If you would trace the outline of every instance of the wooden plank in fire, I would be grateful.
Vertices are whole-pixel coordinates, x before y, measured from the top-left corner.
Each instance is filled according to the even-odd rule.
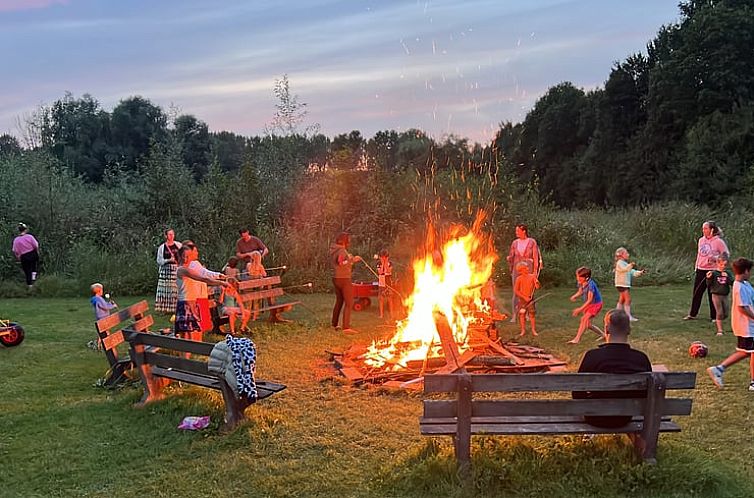
[[[512,358],[518,366],[519,365],[524,364],[524,361],[522,360],[505,348],[492,340],[488,340],[488,344],[492,349],[501,354],[508,357]]]
[[[440,368],[434,373],[439,374],[446,374],[453,373],[460,369],[477,357],[478,353],[472,349],[466,351],[452,364],[448,363],[443,367]]]
[[[452,369],[444,373],[452,373],[460,368],[458,361],[460,355],[457,344],[453,336],[452,331],[446,320],[444,315],[438,314],[435,317],[435,323],[441,343],[446,361],[446,368]]]
[[[341,367],[339,370],[343,376],[347,378],[350,382],[356,383],[362,381],[364,378],[363,374],[357,368],[353,367]]]

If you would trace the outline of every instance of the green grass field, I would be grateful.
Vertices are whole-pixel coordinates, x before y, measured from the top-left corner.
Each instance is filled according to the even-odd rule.
[[[26,328],[26,341],[17,348],[0,348],[0,419],[0,455],[4,465],[0,477],[0,496],[16,497],[81,496],[348,496],[571,496],[618,497],[754,496],[754,443],[748,432],[754,405],[754,393],[748,392],[748,365],[738,364],[727,373],[725,390],[715,389],[703,369],[727,355],[735,345],[731,334],[715,338],[710,322],[681,322],[688,308],[690,287],[639,287],[634,290],[634,313],[640,318],[632,333],[633,345],[672,370],[690,370],[698,372],[692,417],[679,417],[683,433],[661,435],[657,467],[636,462],[625,437],[474,438],[472,484],[462,485],[455,475],[450,438],[427,439],[418,434],[421,394],[351,386],[329,367],[324,349],[342,350],[353,341],[365,342],[389,333],[372,308],[353,316],[360,335],[347,338],[327,326],[332,295],[302,295],[304,305],[288,315],[296,322],[282,325],[254,324],[253,336],[259,350],[258,378],[285,382],[289,389],[246,410],[250,421],[231,434],[219,434],[223,400],[218,392],[195,387],[171,388],[168,399],[141,410],[132,407],[142,393],[138,383],[113,392],[94,386],[107,369],[103,354],[84,347],[94,336],[93,315],[87,299],[3,299],[0,315],[18,321]],[[589,334],[575,347],[564,343],[574,335],[578,321],[570,316],[569,289],[557,289],[538,304],[540,336],[535,342],[569,362],[574,370],[582,352],[596,344]],[[211,414],[212,426],[202,432],[185,432],[175,429],[184,416]],[[710,359],[694,360],[686,352],[692,340],[703,340],[710,346]],[[603,288],[607,305],[612,305],[617,295],[611,287]],[[512,324],[504,324],[500,334],[508,338],[517,332]],[[157,327],[166,325],[165,318],[158,318]],[[138,299],[123,299],[122,307]]]

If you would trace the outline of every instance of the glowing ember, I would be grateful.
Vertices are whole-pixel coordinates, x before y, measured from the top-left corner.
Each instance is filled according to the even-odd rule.
[[[420,360],[437,355],[441,344],[434,320],[447,320],[461,351],[468,348],[467,326],[476,321],[475,312],[489,312],[481,298],[482,287],[489,281],[497,257],[490,236],[482,233],[480,229],[485,217],[481,212],[470,230],[455,226],[438,244],[433,228],[429,226],[424,254],[414,261],[414,289],[404,302],[409,313],[405,320],[397,322],[397,332],[388,342],[374,342],[363,356],[367,365],[392,369],[404,368],[407,361]]]

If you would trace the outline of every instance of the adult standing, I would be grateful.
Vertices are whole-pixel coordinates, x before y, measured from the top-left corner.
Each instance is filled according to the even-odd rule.
[[[185,240],[178,252],[178,260],[179,266],[176,272],[177,300],[176,309],[175,332],[190,340],[201,341],[203,330],[207,328],[202,323],[209,321],[211,330],[211,318],[202,316],[202,298],[205,302],[207,298],[207,284],[226,287],[230,285],[224,280],[220,280],[223,275],[205,269],[198,261],[199,251],[195,244],[190,240]]]
[[[729,250],[726,244],[722,238],[722,232],[714,221],[705,221],[702,226],[702,237],[699,238],[697,256],[695,264],[695,275],[691,306],[689,311],[683,320],[692,320],[696,319],[700,308],[703,296],[706,291],[709,304],[710,318],[712,321],[716,321],[716,314],[711,296],[711,292],[706,283],[706,276],[707,272],[716,270],[717,266],[717,258],[723,255],[729,256]]]
[[[23,223],[19,223],[18,226],[19,235],[13,239],[12,250],[16,258],[20,261],[26,280],[28,287],[32,288],[37,276],[38,271],[39,253],[39,245],[35,237],[28,232],[28,226]]]
[[[333,284],[336,296],[336,300],[333,308],[331,324],[336,330],[339,329],[339,324],[341,309],[343,308],[343,317],[342,324],[343,332],[349,335],[356,334],[357,331],[351,328],[350,320],[351,314],[351,308],[353,303],[352,270],[353,264],[362,260],[361,256],[353,256],[347,251],[350,244],[350,237],[348,233],[342,232],[335,238],[335,243],[331,245],[329,256],[330,264],[333,271]]]
[[[175,240],[175,233],[173,229],[167,229],[164,234],[166,241],[157,248],[156,261],[159,269],[155,303],[155,310],[160,313],[171,314],[175,312],[177,297],[176,274],[178,266],[177,260],[178,250],[182,247],[181,243]]]
[[[538,277],[542,268],[542,257],[537,243],[535,239],[529,237],[527,224],[520,223],[515,226],[515,231],[516,237],[511,244],[507,258],[512,284],[512,288],[515,288],[517,273],[515,270],[519,263],[525,263],[529,269],[529,273]],[[513,316],[510,322],[515,322],[519,301],[518,297],[513,292],[512,303],[512,312]]]
[[[249,229],[243,228],[239,230],[240,237],[236,243],[236,257],[243,260],[247,263],[251,262],[252,254],[255,251],[260,252],[263,257],[267,255],[269,251],[266,245],[257,237],[251,235]]]

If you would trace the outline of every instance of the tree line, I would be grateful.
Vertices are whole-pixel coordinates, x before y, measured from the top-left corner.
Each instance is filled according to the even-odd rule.
[[[125,98],[109,112],[91,95],[65,97],[37,109],[27,120],[20,136],[0,135],[0,237],[10,242],[16,222],[27,222],[43,244],[46,271],[83,288],[94,280],[110,279],[109,285],[138,292],[151,290],[155,272],[152,254],[165,227],[175,228],[179,238],[195,238],[211,266],[221,267],[243,225],[270,244],[272,262],[291,265],[294,277],[327,284],[325,252],[333,235],[340,230],[352,231],[356,249],[367,255],[386,246],[405,260],[419,243],[428,218],[438,223],[469,222],[479,209],[485,209],[499,248],[508,245],[515,222],[527,221],[551,251],[562,251],[551,275],[568,282],[579,238],[572,235],[578,228],[554,215],[556,207],[638,207],[680,200],[708,206],[714,212],[732,204],[750,207],[754,185],[754,50],[754,0],[694,0],[680,3],[680,22],[663,27],[649,44],[647,54],[635,54],[614,66],[603,88],[586,92],[565,81],[547,90],[520,124],[502,123],[495,139],[483,146],[452,135],[438,140],[419,130],[384,130],[367,139],[357,130],[329,138],[307,123],[306,106],[291,91],[286,75],[272,88],[279,102],[265,134],[247,137],[229,131],[213,132],[198,117],[159,107],[143,96]],[[0,252],[0,278],[13,278],[19,273],[10,253]],[[696,223],[684,218],[683,229]],[[673,242],[684,240],[679,232]]]

